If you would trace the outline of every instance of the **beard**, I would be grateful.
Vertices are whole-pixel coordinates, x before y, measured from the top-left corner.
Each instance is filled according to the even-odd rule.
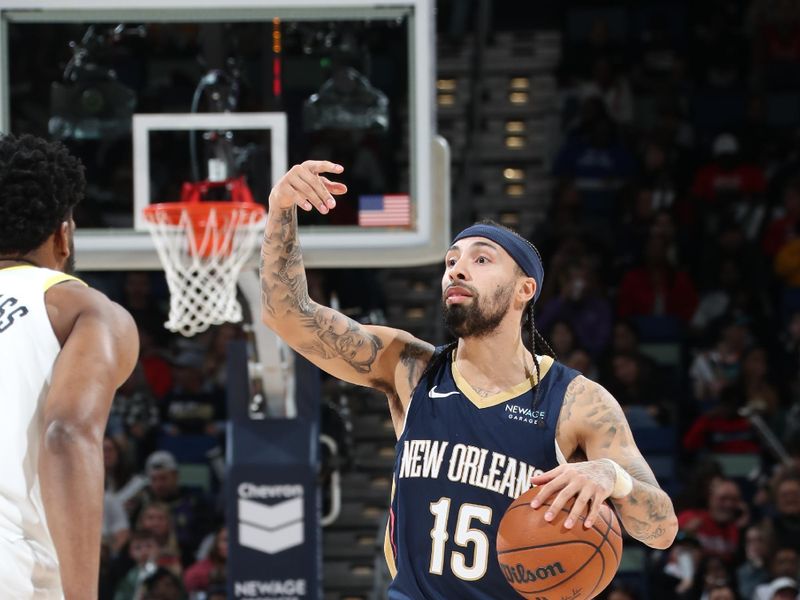
[[[63,266],[62,270],[65,274],[72,275],[74,274],[76,265],[75,264],[74,234],[70,234],[68,245],[69,249],[69,255],[66,260]]]
[[[479,295],[473,293],[472,300],[467,304],[456,304],[448,305],[444,297],[442,302],[445,326],[452,337],[463,338],[471,337],[478,338],[485,337],[497,329],[510,308],[513,291],[513,285],[506,285],[497,289],[490,300],[484,303]]]

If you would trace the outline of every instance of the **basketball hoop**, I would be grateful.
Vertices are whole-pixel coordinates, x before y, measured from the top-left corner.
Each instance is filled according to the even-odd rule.
[[[148,205],[144,210],[145,220],[164,268],[170,293],[170,309],[165,328],[189,337],[225,322],[238,322],[242,320],[242,310],[237,298],[237,281],[239,273],[254,250],[256,242],[264,227],[265,210],[263,206],[254,202],[243,178],[221,182],[184,183],[180,201]],[[202,197],[210,189],[224,186],[230,193],[231,201],[203,201]]]

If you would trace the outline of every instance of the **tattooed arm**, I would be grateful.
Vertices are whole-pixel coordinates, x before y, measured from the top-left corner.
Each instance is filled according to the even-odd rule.
[[[269,214],[261,254],[262,320],[300,354],[327,372],[346,381],[379,389],[387,394],[396,428],[401,423],[408,400],[433,352],[433,347],[406,332],[386,327],[365,326],[332,309],[316,303],[309,297],[306,278],[297,229],[297,206],[325,214],[335,207],[334,195],[344,194],[347,188],[343,184],[330,181],[320,173],[342,173],[342,167],[326,161],[308,161],[294,167],[274,186],[269,199]]]
[[[567,519],[576,522],[578,516],[589,508],[584,524],[591,527],[602,502],[612,493],[616,476],[614,466],[605,459],[612,459],[633,478],[633,488],[625,497],[612,499],[620,515],[623,525],[631,536],[654,548],[665,548],[670,546],[679,528],[671,500],[659,486],[652,471],[638,449],[624,414],[617,401],[599,384],[579,376],[567,388],[557,426],[556,437],[560,447],[567,457],[583,453],[588,460],[560,466],[532,480],[534,484],[543,486],[536,498],[541,501],[558,492],[549,509],[555,515],[569,498],[578,496]]]

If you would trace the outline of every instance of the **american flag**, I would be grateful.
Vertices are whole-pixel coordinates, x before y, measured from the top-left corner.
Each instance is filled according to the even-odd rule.
[[[394,226],[409,226],[411,220],[410,215],[411,209],[409,196],[401,194],[391,195],[363,195],[359,197],[358,224],[365,227]]]

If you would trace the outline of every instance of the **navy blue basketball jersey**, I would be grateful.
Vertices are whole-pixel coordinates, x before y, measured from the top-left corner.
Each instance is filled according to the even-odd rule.
[[[530,488],[530,477],[560,464],[556,453],[555,430],[566,388],[578,373],[545,356],[540,359],[542,376],[539,400],[534,408],[534,392],[530,381],[489,397],[481,397],[460,375],[449,356],[437,370],[418,383],[407,411],[405,426],[397,444],[393,494],[385,541],[386,558],[393,577],[388,596],[390,600],[518,600],[519,596],[508,584],[497,561],[496,537],[499,521],[512,501]]]

